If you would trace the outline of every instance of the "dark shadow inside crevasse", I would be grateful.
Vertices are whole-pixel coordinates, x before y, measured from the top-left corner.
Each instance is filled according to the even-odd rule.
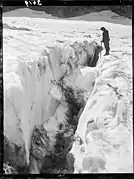
[[[8,166],[11,166],[11,170],[12,174],[18,173],[23,174],[29,173],[28,172],[28,167],[26,161],[26,152],[22,150],[25,148],[21,146],[19,148],[18,146],[11,143],[9,141],[7,138],[7,137],[4,136],[4,159],[5,167],[4,165],[5,171]],[[9,165],[6,165],[7,164]]]
[[[92,42],[92,43],[89,44],[92,45],[93,48],[94,46],[94,55],[88,58],[87,62],[87,66],[92,67],[96,67],[97,63],[99,59],[99,55],[101,58],[101,52],[102,54],[103,47],[97,44],[96,42]],[[94,44],[94,43],[95,43],[95,47]]]
[[[56,137],[55,152],[51,157],[45,157],[44,159],[44,163],[42,168],[41,173],[68,173],[68,168],[67,164],[66,157],[71,149],[74,139],[74,135],[77,128],[78,122],[79,112],[83,110],[80,109],[83,109],[85,105],[85,103],[83,95],[83,91],[81,90],[74,91],[71,87],[67,86],[62,79],[57,85],[60,87],[63,94],[67,103],[68,107],[66,114],[67,123],[65,127],[65,130],[62,132],[57,133]],[[46,163],[47,163],[47,160],[51,160],[51,163],[50,161],[48,162],[52,164],[48,166]]]

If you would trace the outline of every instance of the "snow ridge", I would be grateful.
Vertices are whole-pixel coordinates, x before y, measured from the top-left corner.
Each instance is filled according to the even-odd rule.
[[[132,151],[132,102],[130,96],[132,97],[131,78],[132,80],[131,67],[129,71],[129,74],[125,72],[125,68],[122,67],[126,65],[123,59],[111,58],[111,56],[107,57],[103,57],[101,63],[97,65],[100,71],[98,78],[96,80],[94,88],[87,102],[82,114],[81,114],[76,132],[76,139],[78,135],[84,143],[76,147],[77,140],[73,145],[75,145],[70,152],[74,154],[75,158],[74,167],[75,168],[74,173],[94,173],[102,172],[111,173],[118,172],[116,173],[125,172],[133,172]],[[105,165],[102,167],[102,159]],[[84,152],[82,152],[82,148],[84,148]],[[123,160],[127,161],[124,164]],[[101,160],[98,159],[101,158]]]

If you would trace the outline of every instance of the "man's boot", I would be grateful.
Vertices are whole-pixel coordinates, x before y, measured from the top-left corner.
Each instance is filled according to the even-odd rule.
[[[109,55],[109,51],[105,51],[107,52],[104,54],[104,56]]]

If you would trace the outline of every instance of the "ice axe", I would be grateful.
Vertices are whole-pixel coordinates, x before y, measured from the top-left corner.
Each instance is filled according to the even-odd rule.
[[[101,48],[102,46],[102,40],[101,42]],[[100,59],[101,57],[101,51],[100,53]]]

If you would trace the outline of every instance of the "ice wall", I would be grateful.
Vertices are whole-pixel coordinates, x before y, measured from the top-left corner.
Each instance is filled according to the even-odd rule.
[[[4,62],[4,127],[4,133],[8,140],[18,146],[25,146],[27,161],[29,164],[29,148],[31,137],[31,133],[35,125],[44,124],[44,128],[48,131],[51,139],[51,147],[53,148],[55,141],[55,136],[58,130],[58,125],[66,119],[64,117],[66,109],[65,104],[59,108],[65,108],[65,110],[59,110],[60,112],[57,117],[56,109],[60,104],[62,100],[62,95],[58,88],[51,82],[54,80],[58,81],[63,77],[67,84],[74,88],[78,88],[84,90],[90,94],[93,88],[94,82],[98,74],[95,68],[86,67],[89,73],[85,75],[83,71],[79,69],[79,66],[84,66],[89,59],[88,55],[78,58],[78,51],[76,55],[75,50],[80,48],[79,53],[84,51],[84,42],[82,48],[82,43],[80,44],[76,42],[77,46],[75,49],[70,45],[66,43],[62,45],[52,47],[48,49],[44,49],[40,54],[33,59],[29,56],[24,55],[15,57],[13,57],[17,59],[13,59],[9,56],[5,56],[6,60]],[[94,58],[94,53],[91,52],[90,56]],[[10,70],[9,65],[12,65]],[[83,83],[79,84],[81,80]],[[97,46],[93,49],[96,50]],[[16,63],[12,63],[15,61]]]
[[[51,104],[51,99],[52,99],[50,95],[48,95],[48,91],[50,87],[50,79],[52,79],[51,71],[50,71],[48,66],[47,68],[47,62],[46,64],[41,64],[41,62],[36,62],[29,64],[24,63],[23,59],[19,59],[18,57],[18,64],[12,73],[10,74],[4,71],[4,115],[4,132],[6,136],[7,136],[9,140],[18,145],[22,145],[23,141],[25,144],[28,156],[29,151],[27,147],[29,146],[30,134],[31,130],[32,130],[34,125],[38,124],[42,124],[45,120],[47,120],[49,115],[50,115],[49,107]],[[5,63],[4,65],[4,70],[6,70]],[[45,63],[45,59],[44,62]]]

